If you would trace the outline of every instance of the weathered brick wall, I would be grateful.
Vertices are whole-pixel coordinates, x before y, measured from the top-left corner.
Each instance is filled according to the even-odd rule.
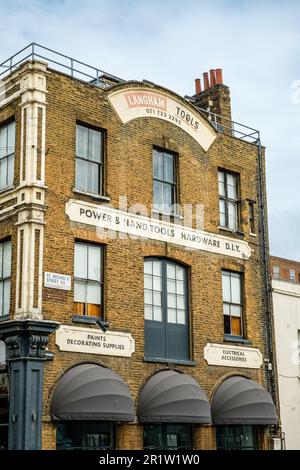
[[[249,235],[248,200],[257,201],[257,147],[221,133],[206,154],[193,139],[182,130],[167,122],[157,119],[138,119],[122,125],[107,100],[105,91],[51,71],[47,78],[46,183],[47,184],[43,271],[63,273],[73,276],[74,243],[76,239],[98,242],[106,247],[105,278],[105,317],[109,321],[111,330],[130,332],[135,340],[136,350],[131,358],[124,358],[65,352],[60,352],[55,344],[55,334],[50,337],[49,350],[54,352],[54,361],[45,364],[44,406],[43,411],[43,449],[55,449],[55,426],[51,423],[50,408],[53,391],[61,375],[74,365],[85,362],[94,362],[111,368],[121,376],[128,385],[136,406],[142,387],[151,375],[169,365],[144,362],[143,262],[145,256],[165,256],[182,262],[190,267],[190,310],[191,356],[196,366],[175,365],[171,367],[192,375],[211,399],[215,389],[227,376],[240,374],[258,381],[266,386],[264,365],[260,370],[210,366],[204,361],[203,350],[207,342],[223,343],[223,323],[221,269],[230,269],[244,273],[245,287],[244,323],[247,339],[265,355],[266,335],[262,318],[263,302],[263,278],[259,236]],[[98,203],[91,198],[74,193],[76,121],[106,129],[106,143],[105,167],[106,193],[111,199],[111,204],[117,209],[119,195],[127,195],[129,206],[140,203],[150,209],[152,202],[152,149],[154,145],[177,152],[179,156],[179,204],[203,204],[205,213],[205,231],[248,241],[252,250],[252,257],[247,261],[185,248],[162,242],[146,240],[106,240],[98,237],[95,228],[71,222],[65,214],[65,203],[72,198]],[[240,173],[241,234],[235,234],[219,229],[218,167]],[[73,291],[62,291],[43,287],[43,315],[45,319],[55,320],[71,326],[74,311]],[[142,448],[142,427],[136,424],[123,424],[117,430],[117,447],[122,448]],[[195,432],[194,442],[195,448],[215,448],[214,428],[206,427]],[[16,246],[14,218],[0,227],[0,239],[11,233],[13,244],[13,260]],[[19,112],[17,102],[14,107],[0,112],[0,124],[6,114],[16,116],[18,130]],[[13,261],[12,312],[14,308],[15,267]],[[255,221],[258,228],[258,204],[255,208]],[[21,138],[17,129],[17,149]],[[16,157],[16,175],[20,165]]]
[[[300,262],[295,261],[273,256],[271,256],[270,259],[270,268],[272,278],[274,278],[274,266],[279,266],[280,270],[280,279],[286,281],[290,281],[290,270],[295,270],[295,281],[293,282],[299,283],[300,281]]]

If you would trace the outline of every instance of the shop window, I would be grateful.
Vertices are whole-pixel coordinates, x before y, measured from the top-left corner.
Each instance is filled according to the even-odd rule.
[[[56,437],[57,441],[56,446],[57,450],[74,450],[79,449],[90,450],[111,450],[115,448],[115,434],[114,425],[110,422],[100,422],[96,423],[78,422],[71,421],[66,423],[58,423]]]
[[[238,336],[243,336],[242,319],[242,311],[243,307],[242,302],[242,277],[240,273],[238,273],[227,271],[222,271],[222,281],[223,303],[224,325],[224,333],[229,335]]]
[[[81,125],[77,124],[76,129],[76,164],[75,189],[79,191],[101,195],[103,194],[103,151],[104,135],[103,131],[94,129]]]
[[[76,242],[75,244],[74,263],[74,292],[75,314],[82,315],[97,317],[102,317],[103,313],[103,247],[91,244]]]
[[[153,149],[153,209],[156,211],[166,213],[170,213],[174,212],[174,206],[177,202],[177,188],[176,165],[177,156],[174,154],[163,150]]]
[[[192,449],[192,440],[191,429],[189,425],[183,424],[155,424],[151,425],[144,425],[144,450],[188,450]]]
[[[144,306],[145,328],[145,357],[185,360],[189,360],[189,334],[187,282],[188,273],[185,267],[174,262],[166,260],[152,258],[154,259],[146,259],[144,265]]]
[[[258,440],[257,431],[255,427],[250,425],[234,425],[230,426],[216,426],[217,450],[258,450]]]
[[[238,207],[238,176],[239,175],[224,171],[219,171],[218,174],[219,198],[220,224],[221,227],[230,229],[234,231],[238,230],[239,226]]]
[[[11,275],[11,240],[0,243],[0,319],[9,315],[10,303],[10,297]]]
[[[14,121],[0,127],[0,190],[4,189],[13,185],[14,173],[15,144],[15,123]]]

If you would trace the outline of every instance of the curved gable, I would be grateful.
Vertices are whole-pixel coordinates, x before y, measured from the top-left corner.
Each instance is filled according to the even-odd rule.
[[[195,108],[178,95],[174,93],[156,86],[151,86],[138,82],[128,82],[113,88],[111,92],[108,92],[108,99],[122,123],[126,123],[132,120],[142,118],[152,118],[161,119],[170,123],[182,129],[188,134],[206,151],[210,148],[217,135],[214,129],[207,119]]]

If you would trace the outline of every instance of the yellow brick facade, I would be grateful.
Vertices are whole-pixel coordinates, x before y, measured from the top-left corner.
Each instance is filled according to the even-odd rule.
[[[42,425],[42,449],[56,449],[56,425],[52,422],[50,407],[55,388],[61,376],[73,366],[87,362],[100,364],[117,372],[128,386],[136,407],[143,386],[155,372],[169,368],[183,372],[194,377],[211,400],[218,385],[231,375],[240,375],[255,380],[267,388],[267,373],[264,362],[259,370],[208,365],[204,358],[204,348],[207,343],[224,343],[222,292],[222,269],[237,271],[244,274],[244,300],[243,315],[245,335],[253,347],[261,351],[263,358],[267,357],[264,311],[263,273],[259,227],[257,146],[220,132],[210,149],[206,152],[185,132],[177,126],[159,119],[141,118],[123,125],[107,99],[108,91],[45,68],[41,73],[46,81],[46,122],[44,202],[43,271],[61,273],[74,277],[74,244],[76,240],[95,242],[105,247],[104,282],[104,315],[110,330],[130,333],[135,341],[135,351],[130,358],[60,351],[55,342],[55,332],[49,336],[48,350],[54,354],[54,359],[45,363],[44,374]],[[195,205],[201,203],[204,207],[204,229],[208,232],[248,242],[252,254],[248,260],[197,250],[191,250],[169,243],[145,239],[106,240],[100,238],[96,228],[70,221],[64,208],[70,198],[104,206],[107,202],[75,192],[75,155],[77,122],[105,130],[105,196],[110,197],[110,204],[117,209],[120,195],[128,196],[128,206],[143,204],[150,214],[153,199],[152,150],[154,146],[176,152],[178,159],[179,203]],[[143,272],[144,260],[147,256],[168,258],[185,264],[189,269],[190,356],[194,365],[144,362],[144,312],[143,295],[144,285]],[[240,204],[241,220],[240,233],[228,232],[219,228],[218,168],[238,173],[240,177]],[[41,318],[75,326],[71,319],[74,313],[74,290],[66,291],[46,288],[43,281]],[[11,319],[16,317],[17,224],[17,211],[23,202],[19,201],[9,215],[2,215],[0,226],[0,240],[11,237],[12,245]],[[13,116],[16,122],[15,180],[11,198],[20,185],[20,152],[21,141],[20,96],[0,109],[0,125]],[[118,424],[116,434],[116,448],[121,449],[141,449],[143,445],[143,426],[137,422]],[[215,426],[193,426],[193,445],[195,449],[216,449]],[[248,203],[254,200],[256,235],[250,235]],[[263,429],[261,447],[267,447],[267,429]],[[140,83],[148,91],[149,85]],[[98,326],[91,326],[98,332]]]

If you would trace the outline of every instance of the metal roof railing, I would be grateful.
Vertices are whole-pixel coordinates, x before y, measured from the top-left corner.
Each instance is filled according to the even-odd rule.
[[[32,42],[27,46],[16,53],[0,64],[0,81],[17,69],[20,65],[29,60],[45,60],[50,68],[65,74],[69,76],[89,83],[92,85],[105,88],[113,83],[125,82],[126,81],[100,69],[77,60],[68,56],[36,43]],[[250,127],[235,121],[231,121],[223,116],[216,114],[204,109],[198,108],[202,113],[206,114],[209,120],[218,132],[223,132],[241,140],[256,144],[260,142],[260,135],[259,131]],[[187,101],[194,105],[194,98],[186,97]]]

